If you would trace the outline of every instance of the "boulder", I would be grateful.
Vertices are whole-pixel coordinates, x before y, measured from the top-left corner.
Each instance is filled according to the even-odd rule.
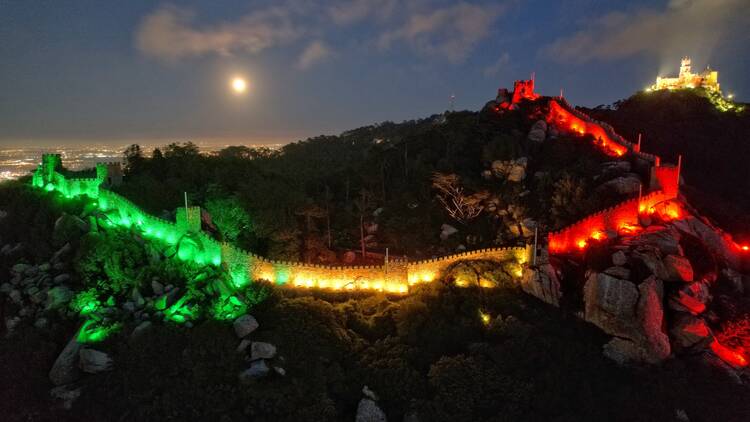
[[[658,363],[668,358],[671,352],[671,348],[668,335],[663,330],[664,323],[663,292],[663,282],[652,276],[642,282],[638,287],[640,296],[637,309],[638,324],[638,328],[644,337],[645,343],[640,355],[640,360],[649,363]]]
[[[667,276],[666,280],[671,281],[678,281],[689,282],[693,281],[693,269],[689,260],[685,256],[672,255],[668,255],[663,259],[663,263],[666,270]]]
[[[664,255],[682,255],[682,251],[679,242],[681,237],[678,231],[672,227],[656,226],[650,226],[645,231],[633,239],[632,243],[636,245],[649,245],[655,247]]]
[[[615,252],[612,256],[612,263],[616,266],[622,266],[626,264],[627,262],[627,257],[624,252],[622,250]]]
[[[70,243],[67,243],[64,245],[59,249],[55,252],[50,260],[51,262],[55,263],[59,262],[61,258],[72,250]]]
[[[153,279],[151,283],[152,290],[154,295],[157,296],[164,294],[164,288],[162,284],[157,280]]]
[[[54,385],[58,386],[71,383],[77,381],[80,377],[80,371],[78,365],[79,352],[82,346],[77,340],[77,332],[67,344],[55,361],[50,371],[49,378]]]
[[[81,393],[81,388],[74,385],[76,384],[68,384],[55,387],[50,390],[50,396],[54,399],[61,400],[64,409],[69,410],[71,409],[74,401],[80,397]]]
[[[62,214],[55,222],[53,230],[53,235],[60,239],[70,238],[69,235],[74,231],[81,233],[89,232],[89,224],[75,215],[67,214]]]
[[[19,290],[13,289],[8,294],[10,299],[16,304],[20,305],[23,303],[23,299],[22,294]]]
[[[529,294],[534,296],[545,302],[555,306],[559,306],[560,299],[562,295],[560,287],[560,281],[557,273],[554,267],[550,264],[542,264],[535,268],[529,267],[525,269],[520,281],[522,290]]]
[[[663,286],[661,281],[652,275],[637,286],[630,281],[619,279],[604,273],[591,273],[588,278],[584,287],[584,319],[596,325],[608,334],[618,337],[606,345],[604,351],[605,355],[617,361],[631,361],[657,363],[667,358],[671,351],[668,337],[662,330],[664,315],[662,302],[663,298]]]
[[[525,179],[526,175],[526,169],[528,162],[528,158],[522,157],[516,160],[503,161],[499,160],[494,161],[491,166],[493,174],[499,178],[504,178],[512,182],[519,182]]]
[[[24,274],[29,267],[30,269],[30,265],[21,263],[19,263],[12,266],[11,271],[16,274]]]
[[[614,266],[615,267],[610,267],[605,270],[604,269],[604,273],[612,276],[619,279],[626,280],[630,280],[630,270],[624,267]]]
[[[136,305],[137,308],[141,308],[145,305],[145,301],[138,288],[134,287],[131,292],[131,298],[132,302]]]
[[[387,421],[386,415],[377,405],[375,401],[369,398],[362,398],[359,403],[357,409],[355,420],[357,422],[383,422]]]
[[[632,253],[631,257],[640,261],[648,268],[650,272],[658,278],[664,280],[669,278],[669,275],[665,266],[661,259],[658,255],[658,251],[643,248]]]
[[[242,339],[236,349],[237,353],[241,353],[245,352],[252,342],[248,339]]]
[[[540,143],[544,142],[547,132],[547,123],[543,120],[539,120],[533,124],[527,136],[527,139],[533,142]]]
[[[699,238],[705,247],[714,255],[721,258],[731,267],[738,267],[740,262],[737,250],[731,240],[724,235],[720,230],[693,216],[691,216],[675,221],[672,223],[675,228],[681,232],[689,234]]]
[[[5,319],[5,323],[6,329],[8,335],[12,333],[21,321],[21,318],[17,316],[13,316],[15,317],[8,317]]]
[[[367,385],[363,385],[362,393],[365,397],[375,401],[379,400],[379,399],[376,393],[371,390]]]
[[[602,175],[606,177],[607,176],[611,176],[623,174],[631,172],[631,166],[630,162],[626,161],[609,161],[601,164]]]
[[[689,313],[694,315],[698,315],[704,312],[706,308],[706,304],[682,290],[680,290],[669,296],[668,303],[669,308],[677,311]]]
[[[79,352],[79,363],[80,367],[84,372],[93,374],[113,370],[113,362],[109,355],[106,353],[92,349],[82,348]]]
[[[152,325],[153,324],[149,321],[144,321],[134,328],[131,334],[131,338],[134,338],[138,336],[142,333],[149,329]]]
[[[74,294],[72,290],[65,286],[55,286],[47,291],[46,298],[46,310],[53,310],[58,309],[65,306],[73,298]]]
[[[676,320],[673,326],[670,330],[674,343],[682,349],[690,348],[696,345],[706,346],[712,337],[711,330],[703,319],[686,314],[680,314]]]
[[[446,240],[452,235],[456,233],[458,233],[459,230],[452,226],[448,224],[443,224],[441,227],[440,239],[442,240]]]
[[[544,142],[546,138],[546,131],[539,129],[534,129],[532,128],[528,134],[527,139],[533,142],[540,143]]]
[[[259,325],[256,319],[252,315],[246,314],[236,319],[233,324],[233,327],[237,336],[242,339],[257,329]]]
[[[628,195],[638,193],[641,188],[641,179],[636,175],[628,175],[614,178],[601,185],[599,189],[612,191],[622,195]]]
[[[251,360],[265,359],[269,359],[273,358],[276,354],[276,347],[272,344],[265,342],[252,342],[251,346]]]
[[[271,371],[267,364],[264,360],[258,360],[252,362],[249,368],[239,374],[239,378],[241,382],[246,383],[254,379],[262,378],[267,375]]]
[[[52,281],[55,284],[61,284],[66,282],[70,280],[71,278],[70,274],[64,273],[63,273],[54,277]]]
[[[633,325],[636,318],[636,307],[639,297],[638,289],[635,284],[629,281],[619,279],[603,273],[591,273],[584,286],[584,300],[585,306],[584,319],[598,326],[609,334],[622,337],[628,337],[633,331]]]

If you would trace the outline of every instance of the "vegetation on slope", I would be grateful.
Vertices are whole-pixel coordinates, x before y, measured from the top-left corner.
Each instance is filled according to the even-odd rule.
[[[392,254],[404,254],[413,259],[451,253],[460,244],[469,249],[520,243],[524,234],[517,229],[526,218],[538,222],[542,230],[559,228],[591,212],[621,200],[622,196],[594,189],[602,182],[600,164],[608,159],[588,146],[588,139],[562,137],[554,142],[533,143],[526,136],[538,105],[505,114],[460,112],[397,124],[389,122],[352,130],[337,136],[323,136],[287,145],[278,151],[231,146],[212,156],[201,155],[193,144],[171,144],[146,158],[135,145],[127,150],[126,182],[117,191],[157,215],[182,205],[185,191],[191,203],[200,204],[208,211],[219,234],[245,248],[270,257],[319,263],[337,262],[342,251],[367,249],[382,253],[387,246]],[[464,197],[476,202],[478,213],[470,219],[453,218],[436,197],[438,178],[452,177]],[[509,162],[524,157],[528,163],[524,180],[510,181],[493,173],[493,163]],[[443,223],[459,228],[459,235],[447,240],[439,237]]]

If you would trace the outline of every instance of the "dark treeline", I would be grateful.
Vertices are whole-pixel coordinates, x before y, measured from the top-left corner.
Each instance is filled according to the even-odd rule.
[[[334,136],[320,136],[287,145],[278,150],[232,146],[213,154],[202,154],[193,143],[171,144],[155,150],[149,158],[134,144],[126,150],[126,182],[116,190],[157,216],[183,205],[185,191],[191,204],[201,205],[211,216],[219,236],[255,252],[281,259],[303,259],[309,262],[334,262],[342,250],[383,252],[387,246],[391,253],[419,257],[451,252],[460,244],[468,248],[518,243],[521,234],[517,228],[523,219],[532,218],[551,228],[567,223],[601,206],[602,199],[591,195],[590,186],[601,159],[584,141],[531,145],[525,136],[534,120],[528,118],[533,109],[499,115],[493,113],[457,112],[398,124],[390,122],[359,128]],[[466,199],[475,201],[480,213],[469,221],[451,219],[445,205],[436,199],[434,185],[436,174],[456,176],[457,188]],[[545,170],[519,184],[486,176],[494,161],[532,157],[528,170]],[[446,242],[440,240],[440,228],[445,222],[460,228],[460,235]]]

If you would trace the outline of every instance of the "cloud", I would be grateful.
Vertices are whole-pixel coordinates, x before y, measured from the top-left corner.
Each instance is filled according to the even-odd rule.
[[[340,2],[328,8],[328,14],[335,23],[341,25],[349,25],[363,20],[371,16],[382,19],[391,16],[399,0],[352,0]]]
[[[169,5],[160,8],[142,20],[136,32],[135,38],[138,50],[147,55],[157,58],[172,61],[187,57],[215,54],[222,55],[229,55],[235,52],[257,53],[271,47],[287,43],[298,38],[303,31],[300,26],[293,24],[289,12],[279,7],[272,7],[252,12],[232,22],[228,22],[208,27],[198,27],[193,24],[194,14],[188,10]]]
[[[297,67],[300,69],[305,70],[331,56],[332,55],[332,51],[327,45],[320,41],[314,41],[307,46],[300,56],[297,62]]]
[[[511,63],[509,54],[505,51],[494,63],[484,68],[483,71],[484,76],[489,77],[493,77],[497,76],[502,69],[509,67],[510,62]]]
[[[477,43],[488,36],[492,25],[504,10],[504,6],[487,6],[475,5],[461,2],[452,6],[435,9],[429,12],[412,14],[401,27],[384,32],[379,38],[378,43],[379,48],[383,50],[389,49],[393,44],[403,41],[416,51],[422,54],[441,57],[455,63],[463,61],[471,52]]]
[[[543,56],[560,62],[586,62],[594,60],[617,60],[641,53],[650,53],[662,56],[680,56],[686,54],[707,57],[725,35],[746,31],[746,26],[750,21],[747,11],[747,0],[672,0],[663,10],[641,9],[629,12],[612,12],[589,22],[585,28],[571,35],[559,39],[540,50]]]

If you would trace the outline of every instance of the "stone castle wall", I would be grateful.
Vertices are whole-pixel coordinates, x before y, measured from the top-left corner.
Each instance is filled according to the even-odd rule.
[[[149,214],[129,200],[103,187],[102,182],[106,176],[106,171],[97,173],[98,178],[86,179],[68,179],[56,172],[44,173],[47,169],[41,166],[34,178],[34,186],[60,192],[68,196],[85,195],[95,200],[99,212],[106,216],[104,224],[113,227],[137,228],[144,237],[159,240],[175,248],[180,259],[203,265],[223,265],[228,271],[235,287],[241,287],[256,279],[302,288],[318,288],[338,290],[371,290],[405,294],[414,283],[433,281],[452,265],[463,260],[513,261],[520,265],[529,260],[530,247],[498,248],[485,249],[422,261],[391,260],[388,264],[369,266],[330,266],[271,260],[240,249],[227,243],[220,243],[201,230],[200,207],[178,208],[175,223]],[[44,161],[54,164],[54,159]]]

